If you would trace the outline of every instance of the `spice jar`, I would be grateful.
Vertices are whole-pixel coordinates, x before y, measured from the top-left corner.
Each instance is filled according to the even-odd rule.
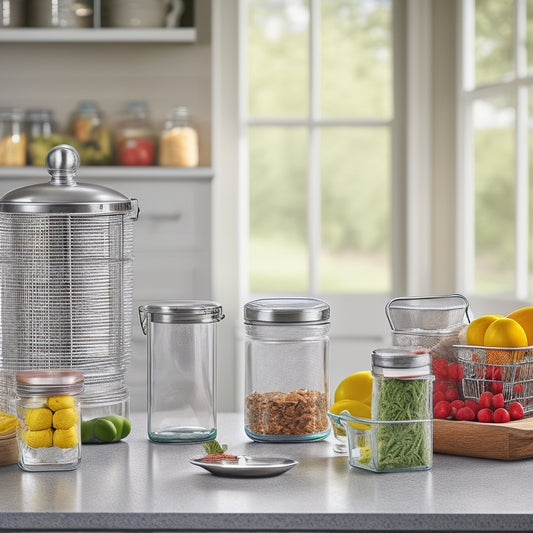
[[[82,391],[84,378],[82,372],[67,370],[32,370],[17,373],[17,397],[16,408],[18,421],[17,430],[17,438],[19,450],[18,464],[21,469],[29,471],[70,470],[76,469],[81,462],[80,407],[78,396]]]
[[[72,115],[70,130],[71,134],[79,143],[78,150],[82,165],[104,165],[112,163],[112,142],[111,131],[104,118],[104,114],[100,109],[97,103],[92,101],[81,101]]]
[[[23,111],[16,108],[0,108],[0,166],[24,166],[26,162],[27,138],[26,134],[23,130]]]
[[[117,126],[115,139],[117,159],[117,164],[125,166],[144,166],[153,165],[155,161],[155,147],[156,141],[154,133],[148,117],[148,105],[144,102],[129,102],[123,119]]]
[[[198,136],[196,130],[189,126],[189,115],[187,107],[182,106],[171,109],[167,115],[165,126],[160,138],[159,155],[159,165],[164,166],[193,167],[198,166],[199,159]]]
[[[330,310],[329,305],[321,300],[309,298],[271,298],[252,301],[244,305],[245,341],[245,432],[252,440],[274,442],[323,440],[330,432],[327,414],[329,390],[328,382]]]
[[[216,424],[216,392],[215,388],[217,323],[223,319],[222,308],[218,303],[205,301],[172,301],[139,306],[139,311],[142,329],[147,336],[148,362],[148,437],[154,442],[200,442],[214,439],[217,433]]]
[[[43,109],[32,109],[26,111],[26,125],[28,137],[28,165],[44,166],[45,162],[46,156],[51,147],[51,143],[54,143],[54,139],[50,139],[54,131],[55,127],[53,119],[53,114],[51,110]]]
[[[371,461],[374,469],[378,471],[418,470],[431,468],[433,453],[433,428],[431,356],[427,349],[393,347],[375,350],[372,354],[372,373],[374,377],[372,399],[373,440],[374,444]]]

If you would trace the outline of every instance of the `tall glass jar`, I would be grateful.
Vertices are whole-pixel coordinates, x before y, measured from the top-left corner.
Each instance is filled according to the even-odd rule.
[[[81,461],[81,446],[80,429],[81,419],[78,395],[82,392],[84,379],[82,372],[69,370],[29,370],[17,373],[17,401],[16,406],[18,422],[17,429],[17,439],[19,447],[19,467],[24,470],[33,471],[70,470],[77,469]]]
[[[306,298],[270,298],[257,300],[247,303],[244,308],[245,337],[245,432],[252,440],[270,442],[311,441],[326,438],[330,432],[327,414],[329,399],[329,349],[330,309],[328,304],[318,299]]]
[[[217,323],[224,318],[221,307],[217,302],[183,300],[147,304],[139,308],[142,329],[147,336],[148,364],[148,438],[156,442],[200,442],[214,439],[217,435],[216,420],[216,369]]]
[[[184,106],[179,106],[170,110],[167,115],[164,129],[160,136],[159,157],[159,165],[163,166],[194,167],[198,166],[199,160],[198,133],[189,125],[189,115],[188,108]]]
[[[433,453],[433,427],[431,354],[424,348],[409,348],[394,347],[374,350],[372,354],[372,373],[374,377],[372,397],[372,410],[374,449],[372,460],[376,471],[422,470],[431,468]]]
[[[152,126],[149,120],[148,107],[146,102],[135,101],[128,103],[124,117],[117,126],[115,136],[116,154],[117,164],[125,166],[147,166],[155,164],[156,139]]]
[[[17,108],[0,108],[0,166],[24,166],[26,163],[27,136],[24,130],[24,114],[22,110]]]

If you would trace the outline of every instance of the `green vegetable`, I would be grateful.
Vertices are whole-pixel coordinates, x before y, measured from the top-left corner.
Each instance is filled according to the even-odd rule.
[[[431,425],[426,422],[411,422],[396,424],[377,424],[376,433],[377,455],[377,470],[383,470],[420,467],[430,464],[432,449],[432,436]],[[378,394],[375,420],[382,421],[427,420],[432,419],[431,406],[431,379],[407,379],[383,378],[377,380]]]
[[[212,440],[203,443],[203,447],[207,455],[211,454],[224,453],[227,451],[228,447],[226,444],[220,445],[216,440]]]
[[[110,416],[100,417],[81,422],[81,439],[82,443],[103,443],[116,442],[128,436],[131,431],[131,421],[127,418],[117,415],[108,415]]]

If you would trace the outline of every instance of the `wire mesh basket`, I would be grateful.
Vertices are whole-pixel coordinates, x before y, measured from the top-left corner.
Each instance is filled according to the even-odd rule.
[[[19,188],[6,194],[0,201],[0,410],[13,411],[15,376],[17,371],[72,368],[83,372],[85,379],[84,391],[80,397],[82,411],[86,404],[128,404],[129,397],[124,381],[131,355],[131,331],[133,284],[133,223],[137,214],[137,203],[111,189],[75,182],[74,174],[79,164],[79,155],[70,147],[62,145],[50,151],[46,161],[52,178],[48,183]]]
[[[533,346],[521,348],[504,348],[457,345],[455,349],[464,374],[462,386],[465,399],[478,400],[481,394],[486,391],[503,394],[506,406],[513,401],[519,402],[522,406],[525,414],[533,412]]]

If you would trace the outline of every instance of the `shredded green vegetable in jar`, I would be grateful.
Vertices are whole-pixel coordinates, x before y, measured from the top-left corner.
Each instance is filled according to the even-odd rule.
[[[395,424],[377,424],[376,433],[377,457],[377,470],[385,470],[423,467],[431,463],[432,445],[432,426],[426,422],[407,422]],[[376,420],[383,421],[429,420],[432,416],[431,409],[431,399],[432,383],[430,379],[413,379],[379,378],[373,385],[377,387]]]

